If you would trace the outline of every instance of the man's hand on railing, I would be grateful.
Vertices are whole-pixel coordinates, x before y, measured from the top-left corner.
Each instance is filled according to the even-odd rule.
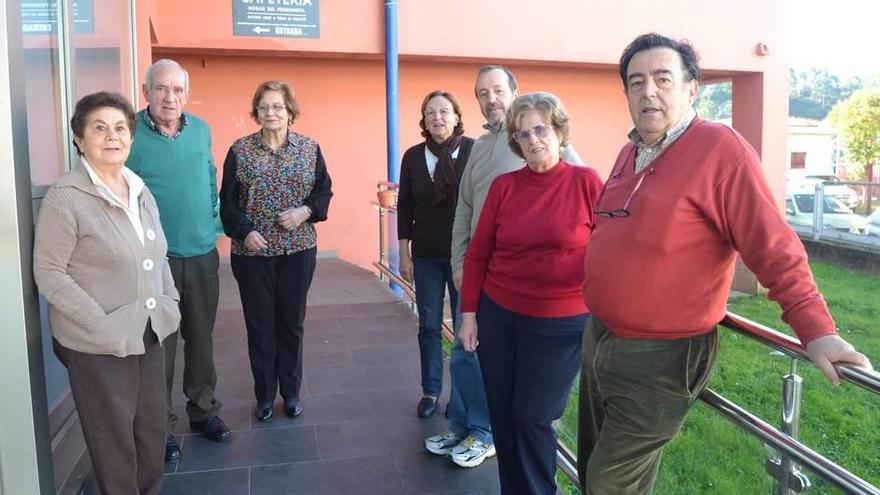
[[[458,338],[461,340],[463,349],[468,352],[475,352],[479,343],[477,338],[478,328],[475,313],[462,313],[462,319],[461,326],[458,332]]]
[[[399,272],[402,278],[409,283],[413,283],[413,263],[410,251],[410,239],[399,239]]]
[[[837,335],[828,335],[809,342],[806,347],[808,355],[817,368],[836,386],[840,384],[840,377],[833,364],[849,364],[865,368],[872,369],[872,365],[867,357],[856,350],[853,346]]]
[[[457,291],[460,291],[463,277],[463,269],[453,270],[453,282],[455,287]]]

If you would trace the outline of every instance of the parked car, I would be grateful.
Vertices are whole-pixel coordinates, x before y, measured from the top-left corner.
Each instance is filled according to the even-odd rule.
[[[877,208],[867,217],[866,222],[867,220],[868,235],[880,237],[880,208]]]
[[[839,178],[834,175],[809,175],[793,179],[787,183],[787,192],[794,192],[814,193],[816,185],[823,182],[833,182],[837,183],[842,182]],[[844,184],[826,184],[824,188],[824,196],[836,198],[849,208],[855,208],[859,201],[859,196],[858,192]]]
[[[865,217],[854,214],[851,209],[836,198],[824,196],[824,205],[822,213],[823,228],[850,232],[864,235],[868,234],[868,224]],[[786,219],[789,224],[796,225],[812,226],[815,198],[815,194],[805,193],[786,193]]]

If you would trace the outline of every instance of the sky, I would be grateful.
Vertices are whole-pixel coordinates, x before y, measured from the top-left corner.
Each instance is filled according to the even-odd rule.
[[[880,44],[880,0],[788,0],[790,4],[790,56],[791,66],[795,69],[806,69],[812,67],[826,68],[835,75],[847,77],[880,74],[880,59],[877,48]]]

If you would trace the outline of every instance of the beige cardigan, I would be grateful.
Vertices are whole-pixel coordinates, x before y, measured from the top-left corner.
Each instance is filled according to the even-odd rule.
[[[34,274],[39,290],[49,301],[49,317],[53,336],[64,347],[84,353],[123,356],[144,354],[143,334],[148,319],[160,342],[177,330],[180,318],[177,302],[179,298],[166,257],[167,246],[154,198],[145,186],[139,197],[140,213],[145,235],[143,245],[122,208],[112,204],[101,196],[81,164],[59,179],[49,190],[42,202],[36,227],[34,255]]]

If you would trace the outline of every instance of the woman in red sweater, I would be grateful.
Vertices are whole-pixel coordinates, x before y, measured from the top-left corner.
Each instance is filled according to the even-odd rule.
[[[581,337],[589,314],[581,295],[585,276],[583,262],[594,219],[594,205],[603,184],[594,169],[573,166],[559,159],[562,147],[568,144],[569,118],[558,98],[548,93],[533,93],[517,97],[507,115],[507,127],[511,149],[526,161],[526,167],[500,176],[492,183],[473,237],[466,253],[461,294],[463,323],[459,334],[466,352],[478,349],[497,452],[502,493],[555,494],[555,435],[552,421],[561,417],[574,378],[580,367]]]

